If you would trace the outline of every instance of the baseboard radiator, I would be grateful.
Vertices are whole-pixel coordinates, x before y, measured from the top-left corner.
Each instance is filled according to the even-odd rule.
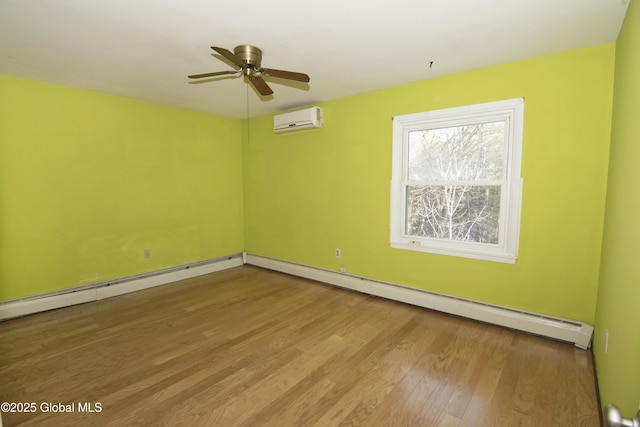
[[[87,302],[94,301],[169,283],[243,265],[243,253],[236,254],[173,267],[127,277],[92,284],[15,300],[0,303],[0,320],[9,319],[35,313]]]
[[[318,281],[324,283],[364,293],[460,316],[571,343],[582,349],[589,348],[593,332],[593,326],[585,323],[516,310],[466,299],[441,294],[332,271],[251,254],[244,254],[244,262],[248,264]]]
[[[127,277],[6,302],[0,303],[0,320],[4,320],[44,311],[107,298],[239,266],[247,264],[285,273],[352,290],[501,326],[572,343],[579,348],[585,349],[589,348],[593,332],[593,326],[581,322],[521,311],[404,286],[275,259],[247,253],[242,253],[198,262]]]

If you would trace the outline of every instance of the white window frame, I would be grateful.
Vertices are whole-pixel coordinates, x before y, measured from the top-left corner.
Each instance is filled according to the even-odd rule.
[[[524,108],[524,97],[507,100],[397,116],[393,118],[390,245],[394,248],[515,264],[518,255],[522,191],[521,163]],[[410,183],[408,179],[408,140],[410,131],[433,129],[492,121],[505,120],[505,175],[502,184],[498,244],[492,244],[413,236],[406,234],[406,188]]]

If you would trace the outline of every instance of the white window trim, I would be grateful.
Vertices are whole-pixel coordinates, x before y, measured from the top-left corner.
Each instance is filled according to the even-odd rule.
[[[393,117],[393,137],[392,162],[390,245],[394,248],[515,264],[518,254],[522,191],[521,163],[524,108],[524,97],[510,100],[493,102],[397,116]],[[506,151],[506,182],[501,200],[500,231],[499,241],[497,245],[483,243],[454,241],[432,238],[419,238],[405,234],[406,185],[408,181],[403,178],[407,176],[408,131],[475,123],[496,118],[508,118]]]

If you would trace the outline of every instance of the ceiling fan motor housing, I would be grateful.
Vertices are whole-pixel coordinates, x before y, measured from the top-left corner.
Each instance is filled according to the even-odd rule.
[[[259,70],[261,66],[262,52],[259,48],[249,45],[241,45],[234,48],[234,54],[240,59],[246,63],[249,68],[257,69]]]

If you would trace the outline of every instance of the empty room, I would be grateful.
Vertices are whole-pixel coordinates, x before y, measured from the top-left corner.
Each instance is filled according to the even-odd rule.
[[[154,2],[147,0],[106,2],[2,0],[0,10],[0,426],[169,425],[226,426],[640,426],[640,226],[640,131],[640,5],[628,0],[461,1],[327,2]]]

